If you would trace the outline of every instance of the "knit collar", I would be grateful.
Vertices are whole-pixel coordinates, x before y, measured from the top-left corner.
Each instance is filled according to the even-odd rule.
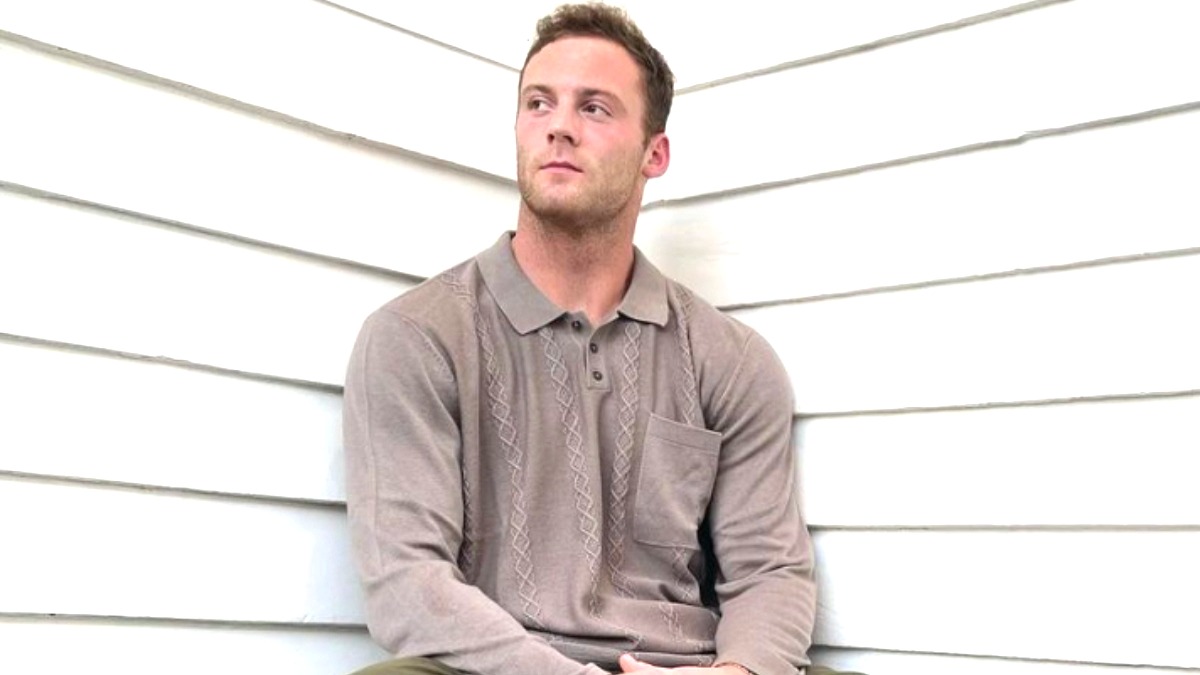
[[[566,312],[542,294],[519,267],[511,247],[513,232],[505,232],[494,245],[477,256],[476,260],[486,285],[513,328],[520,334],[527,334],[556,320]],[[669,316],[666,279],[635,246],[635,259],[631,282],[617,310],[619,315],[665,327]]]

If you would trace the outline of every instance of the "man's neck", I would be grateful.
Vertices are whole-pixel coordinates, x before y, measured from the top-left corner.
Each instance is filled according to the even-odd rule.
[[[593,326],[599,325],[613,313],[622,301],[631,276],[634,260],[631,226],[584,233],[568,233],[544,225],[529,217],[521,217],[512,244],[514,256],[521,269],[541,292],[559,307],[569,311],[584,311]]]

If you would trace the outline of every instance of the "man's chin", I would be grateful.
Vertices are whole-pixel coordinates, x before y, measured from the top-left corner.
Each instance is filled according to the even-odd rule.
[[[545,228],[561,232],[565,234],[580,235],[596,231],[596,214],[585,208],[573,202],[563,202],[540,200],[531,202],[526,199],[525,206]]]
[[[577,200],[561,197],[549,197],[545,195],[535,195],[523,199],[526,208],[541,220],[578,219],[584,211]]]

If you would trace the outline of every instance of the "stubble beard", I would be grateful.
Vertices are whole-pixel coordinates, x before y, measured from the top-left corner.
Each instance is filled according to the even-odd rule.
[[[603,237],[617,231],[619,224],[619,216],[633,197],[636,185],[636,176],[628,174],[636,169],[615,168],[604,175],[591,177],[578,191],[557,195],[546,194],[536,186],[536,169],[526,176],[527,167],[521,167],[518,183],[523,207],[534,217],[542,229],[576,239]]]

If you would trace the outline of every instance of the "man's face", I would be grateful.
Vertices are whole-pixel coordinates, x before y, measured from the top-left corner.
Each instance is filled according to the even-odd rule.
[[[640,72],[635,60],[618,44],[595,37],[567,37],[548,44],[527,62],[522,80],[516,127],[519,187],[524,205],[544,222],[569,227],[577,231],[613,221],[618,214],[640,200],[645,177],[658,175],[657,162],[665,169],[661,146],[666,142],[646,144],[642,123],[645,104]]]

